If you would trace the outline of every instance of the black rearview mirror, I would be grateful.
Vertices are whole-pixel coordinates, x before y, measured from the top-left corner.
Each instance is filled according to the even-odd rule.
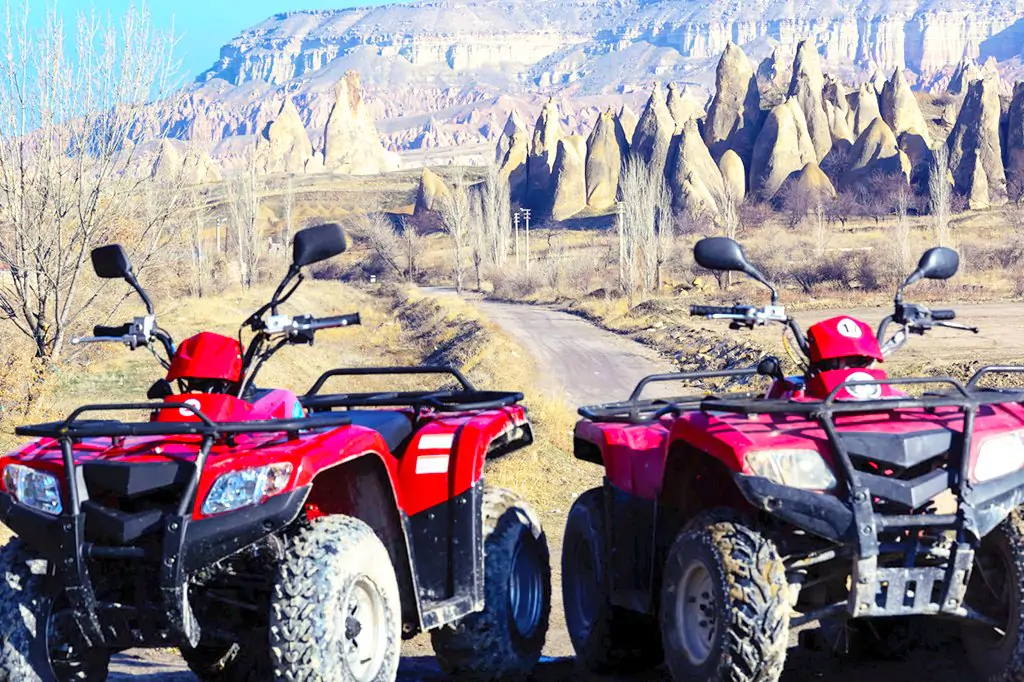
[[[132,266],[123,248],[117,244],[95,248],[91,253],[91,258],[94,270],[98,277],[108,279],[126,279],[131,275]]]
[[[298,232],[294,237],[293,246],[293,266],[298,268],[328,259],[342,253],[346,250],[346,242],[344,232],[338,224],[330,223],[307,228]]]
[[[711,270],[746,272],[750,267],[739,243],[727,237],[711,237],[700,240],[694,247],[694,256],[696,261],[701,267]]]
[[[943,280],[949,279],[957,273],[959,266],[959,256],[955,250],[944,247],[933,247],[925,252],[922,256],[915,271],[908,277],[900,289],[904,288],[924,278],[930,279]]]
[[[694,247],[694,258],[699,266],[711,270],[741,272],[769,288],[772,294],[772,305],[776,304],[778,296],[775,288],[760,271],[747,260],[739,243],[732,239],[725,237],[710,237],[699,240]]]

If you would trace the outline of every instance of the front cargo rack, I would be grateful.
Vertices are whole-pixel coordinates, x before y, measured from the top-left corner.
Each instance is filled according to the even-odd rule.
[[[466,377],[457,369],[445,366],[417,366],[407,367],[341,368],[328,371],[321,376],[300,400],[303,406],[316,413],[342,408],[347,409],[369,407],[412,407],[416,409],[432,409],[439,412],[475,411],[500,408],[516,404],[524,399],[524,394],[517,392],[485,391],[476,389]],[[368,376],[403,376],[407,375],[429,375],[450,376],[458,385],[458,389],[427,391],[349,393],[320,395],[321,390],[330,379],[337,377]]]
[[[757,476],[735,474],[736,484],[754,507],[773,511],[778,517],[838,543],[857,548],[848,600],[823,610],[832,613],[847,610],[851,616],[862,617],[938,614],[982,622],[987,620],[964,603],[977,545],[1005,516],[1005,512],[1024,503],[1024,469],[982,483],[970,480],[970,467],[976,415],[988,406],[1024,403],[1024,388],[980,388],[981,379],[996,374],[1023,374],[1024,366],[992,366],[979,369],[966,384],[952,377],[895,378],[847,382],[835,388],[823,401],[783,400],[737,394],[693,396],[657,401],[639,399],[644,386],[654,381],[696,381],[716,377],[753,375],[757,368],[648,377],[640,382],[628,401],[579,408],[580,415],[594,422],[644,424],[669,414],[696,411],[745,415],[799,415],[818,424],[826,437],[838,483],[833,494],[794,490]],[[937,489],[934,471],[908,480],[896,480],[856,469],[850,447],[872,435],[847,428],[838,430],[835,419],[844,416],[920,409],[934,415],[942,411],[962,420],[962,428],[938,427],[947,433],[946,470]],[[945,566],[915,566],[919,543],[904,543],[896,548],[906,555],[903,568],[879,566],[879,556],[894,547],[883,538],[894,532],[914,535],[927,529],[954,532],[955,540]],[[919,397],[903,396],[865,400],[837,400],[842,390],[852,387],[881,386],[942,386],[942,390],[925,393]],[[948,488],[956,496],[956,513],[918,513],[918,507]],[[880,449],[870,453],[874,459],[895,461],[901,454]],[[892,511],[891,503],[906,507],[905,511]],[[791,500],[794,504],[780,505],[779,500]],[[579,453],[578,458],[594,461]]]

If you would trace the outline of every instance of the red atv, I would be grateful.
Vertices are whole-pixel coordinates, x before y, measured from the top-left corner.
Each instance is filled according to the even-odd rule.
[[[913,335],[938,327],[972,329],[952,323],[955,313],[903,302],[903,288],[923,278],[947,279],[959,268],[955,251],[931,248],[896,294],[895,310],[874,333],[865,323],[844,315],[813,325],[806,336],[778,303],[774,287],[770,306],[692,307],[691,314],[730,321],[735,330],[777,322],[791,335],[805,359],[802,376],[784,376],[777,359],[765,358],[755,368],[647,377],[625,402],[581,408],[575,432],[575,457],[605,467],[605,485],[580,496],[567,521],[562,563],[566,618],[573,645],[584,668],[601,672],[642,668],[665,661],[675,680],[775,681],[782,673],[790,628],[818,621],[827,644],[838,647],[850,639],[880,655],[900,635],[939,623],[935,617],[958,624],[964,646],[979,673],[987,679],[1020,679],[1024,674],[1024,513],[1024,389],[994,390],[979,385],[986,375],[1024,371],[1020,366],[981,369],[967,384],[948,377],[893,379],[874,366]],[[696,263],[711,270],[739,271],[771,287],[732,240],[712,237],[695,246]],[[642,399],[644,388],[655,382],[699,382],[713,379],[743,382],[737,393],[691,395],[665,400]],[[749,384],[761,376],[771,381],[766,391],[756,391]],[[929,387],[915,397],[904,391]],[[900,331],[886,338],[894,322]]]
[[[191,668],[204,680],[271,679],[377,682],[396,678],[402,639],[429,629],[442,667],[454,675],[483,677],[527,673],[537,663],[546,632],[550,605],[548,549],[537,515],[518,496],[483,485],[484,462],[529,445],[533,437],[521,394],[476,390],[458,371],[441,367],[338,369],[325,373],[305,395],[255,388],[259,368],[285,344],[312,344],[318,330],[360,323],[358,314],[318,319],[278,312],[302,280],[301,268],[343,252],[346,240],[336,224],[306,229],[295,236],[293,264],[270,301],[243,323],[255,334],[244,351],[240,340],[203,332],[176,347],[157,322],[120,246],[98,248],[91,256],[98,276],[126,279],[144,299],[149,314],[119,328],[97,328],[91,341],[114,341],[166,352],[167,376],[149,390],[151,402],[82,406],[61,422],[21,427],[17,433],[36,438],[0,460],[0,519],[19,536],[0,551],[0,680],[104,680],[111,654],[132,647],[179,647]],[[327,381],[353,375],[443,374],[456,388],[420,392],[326,393]],[[135,411],[149,413],[145,421],[91,418]]]

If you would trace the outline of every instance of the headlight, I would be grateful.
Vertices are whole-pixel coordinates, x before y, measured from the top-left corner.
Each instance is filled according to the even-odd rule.
[[[270,465],[231,472],[220,476],[213,485],[202,507],[202,513],[209,516],[260,504],[264,500],[285,490],[291,478],[292,468],[291,463],[277,463]]]
[[[748,453],[745,460],[754,474],[768,479],[778,484],[801,489],[827,491],[834,489],[837,483],[835,476],[821,455],[815,450],[782,449]]]
[[[982,442],[974,468],[974,479],[978,482],[988,481],[1017,471],[1024,467],[1024,429],[1013,432],[987,438]]]
[[[4,470],[4,489],[12,494],[19,503],[45,513],[58,516],[63,510],[59,484],[57,478],[51,474],[20,465],[10,464]]]

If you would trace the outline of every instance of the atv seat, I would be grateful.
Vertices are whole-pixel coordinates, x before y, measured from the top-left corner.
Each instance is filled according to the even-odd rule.
[[[392,454],[397,456],[402,447],[413,432],[412,420],[410,416],[401,412],[386,410],[351,410],[340,413],[351,420],[351,424],[371,429],[379,433],[387,445]]]

